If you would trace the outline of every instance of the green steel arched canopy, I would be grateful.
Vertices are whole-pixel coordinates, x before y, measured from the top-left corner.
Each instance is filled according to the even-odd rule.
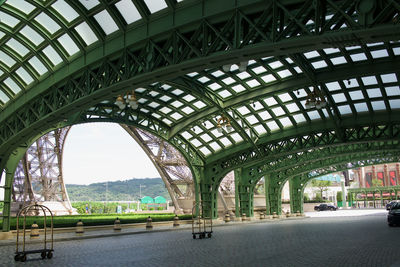
[[[13,150],[29,141],[35,136],[59,125],[93,121],[131,122],[137,126],[157,134],[185,151],[191,151],[206,165],[243,151],[259,151],[264,144],[276,143],[328,132],[334,133],[344,143],[349,141],[348,129],[364,129],[365,139],[376,136],[365,128],[388,127],[390,133],[388,138],[398,140],[400,123],[400,2],[396,0],[369,1],[319,0],[230,1],[214,0],[115,0],[111,1],[93,0],[8,0],[0,6],[0,158],[5,159]],[[138,109],[120,108],[115,103],[118,96],[124,99],[133,92],[138,102]]]

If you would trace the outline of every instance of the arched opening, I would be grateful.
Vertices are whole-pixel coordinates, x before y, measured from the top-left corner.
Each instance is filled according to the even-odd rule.
[[[190,212],[194,196],[193,179],[190,169],[181,154],[169,144],[153,135],[139,129],[110,123],[91,123],[73,126],[68,136],[68,141],[64,143],[66,131],[62,140],[54,137],[60,132],[54,131],[38,139],[30,149],[32,153],[27,153],[21,161],[15,175],[13,190],[14,211],[18,210],[18,205],[27,201],[37,201],[70,202],[64,184],[71,184],[69,189],[72,194],[72,201],[101,201],[105,202],[116,201],[127,203],[128,210],[140,210],[142,206],[139,202],[141,197],[146,195],[146,190],[155,199],[165,198],[169,201],[163,205],[171,212],[182,213],[183,209],[179,207],[178,197],[182,205],[188,201],[190,205],[185,212]],[[122,183],[135,177],[142,178],[129,186],[122,185],[118,187],[119,192],[113,194],[112,183]],[[91,192],[82,192],[82,188],[77,192],[73,192],[74,184],[87,187],[84,191],[89,189],[89,184],[93,184]],[[151,180],[158,179],[154,189],[145,186]],[[73,209],[67,206],[67,210],[70,214]],[[106,211],[106,203],[101,210]],[[170,208],[168,202],[174,203]],[[53,207],[53,211],[59,209]],[[63,213],[61,208],[59,214]]]
[[[290,197],[290,188],[289,184],[290,182],[288,179],[284,184],[282,188],[281,197],[282,206],[281,204],[282,212],[282,214],[291,213],[293,213],[292,209],[291,211],[290,202],[291,198]]]
[[[232,171],[225,175],[225,176],[222,180],[219,186],[218,191],[217,197],[218,201],[217,203],[218,211],[218,217],[223,218],[227,213],[233,221],[236,208],[236,184],[235,175],[234,171]]]

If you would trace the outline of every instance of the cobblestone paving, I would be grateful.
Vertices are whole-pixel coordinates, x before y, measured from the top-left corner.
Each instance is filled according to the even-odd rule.
[[[400,266],[400,227],[388,227],[386,221],[386,214],[375,214],[370,216],[326,218],[311,218],[300,220],[291,220],[251,224],[234,224],[214,228],[214,233],[211,239],[192,239],[191,230],[185,229],[177,231],[145,233],[141,234],[69,241],[56,242],[54,257],[49,260],[40,260],[38,255],[28,255],[28,260],[23,263],[13,261],[15,246],[8,245],[0,247],[0,266],[86,266],[208,266],[297,266],[344,266],[355,267],[360,266],[389,267]]]

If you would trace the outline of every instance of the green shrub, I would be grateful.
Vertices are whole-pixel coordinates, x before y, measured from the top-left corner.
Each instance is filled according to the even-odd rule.
[[[303,198],[304,203],[305,202],[309,202],[310,200],[309,195],[306,193],[304,193]]]
[[[153,222],[168,221],[172,221],[175,215],[171,213],[166,213],[164,214],[117,214],[95,215],[80,215],[58,216],[54,216],[54,220],[53,223],[55,228],[71,227],[75,227],[79,219],[81,219],[85,226],[108,225],[113,225],[117,216],[119,218],[122,224],[137,223],[142,223],[146,222],[147,217],[151,215]],[[30,227],[35,220],[39,226],[39,227],[43,227],[43,216],[26,216],[26,222],[27,228],[31,228]],[[16,230],[16,217],[12,217],[10,222],[11,230]],[[191,215],[179,215],[179,219],[184,220],[189,220],[192,218]],[[50,220],[51,219],[47,218],[47,225],[50,226]],[[20,230],[22,227],[23,218],[20,222]],[[1,221],[0,226],[2,228],[2,223]]]
[[[342,196],[342,191],[338,191],[337,194],[336,198],[338,202],[342,202],[343,201]]]

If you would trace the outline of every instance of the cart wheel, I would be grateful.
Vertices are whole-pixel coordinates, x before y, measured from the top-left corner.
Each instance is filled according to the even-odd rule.
[[[211,238],[212,234],[210,233],[208,233],[208,238]]]
[[[42,252],[41,253],[41,258],[44,259],[46,258],[46,252],[44,251]]]
[[[47,254],[47,258],[50,259],[53,257],[53,254],[50,250]]]
[[[196,239],[196,235],[194,233],[193,235],[193,239]]]
[[[14,258],[15,261],[19,261],[20,259],[19,254],[16,254]]]
[[[26,254],[24,254],[20,256],[20,260],[21,262],[25,262],[27,257],[26,258]]]

